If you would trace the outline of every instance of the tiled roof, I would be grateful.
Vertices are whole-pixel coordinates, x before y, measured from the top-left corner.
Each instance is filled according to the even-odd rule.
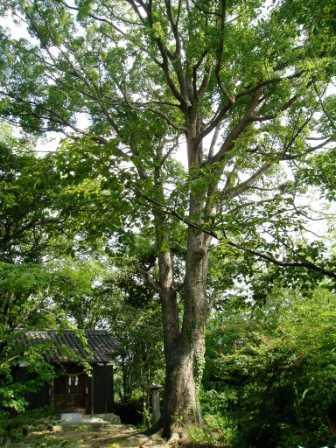
[[[116,351],[117,345],[112,336],[106,330],[87,330],[81,333],[76,331],[64,330],[57,331],[51,330],[44,330],[42,331],[28,331],[22,334],[22,342],[26,347],[40,343],[42,352],[48,361],[57,363],[76,362],[86,360],[93,364],[105,364],[111,361],[113,355]]]

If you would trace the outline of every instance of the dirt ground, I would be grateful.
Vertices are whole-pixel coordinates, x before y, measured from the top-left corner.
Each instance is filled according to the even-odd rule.
[[[165,441],[158,436],[148,437],[142,434],[134,427],[125,425],[99,424],[84,424],[70,425],[66,424],[64,425],[54,425],[47,430],[31,432],[24,440],[14,444],[8,445],[8,448],[121,448],[125,447],[134,448],[141,447],[145,448],[166,447]]]

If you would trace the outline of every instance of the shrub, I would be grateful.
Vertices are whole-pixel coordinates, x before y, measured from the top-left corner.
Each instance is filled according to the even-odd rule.
[[[217,398],[223,397],[222,403],[216,401],[216,395],[208,391],[213,397],[210,411],[220,412],[221,415],[229,415],[238,427],[236,446],[249,448],[256,447],[288,448],[302,446],[306,448],[315,448],[331,444],[336,439],[329,429],[328,414],[336,402],[336,296],[325,290],[321,289],[314,292],[311,297],[305,298],[293,293],[279,292],[268,300],[268,304],[261,309],[256,308],[247,313],[245,309],[240,316],[227,316],[212,327],[211,343],[220,340],[210,353],[212,358],[207,363],[213,370],[212,376],[208,372],[206,376],[209,385],[211,379],[216,381]],[[227,401],[227,389],[231,389],[236,395],[236,400]]]
[[[140,425],[143,421],[143,400],[139,399],[137,400],[133,399],[126,402],[120,402],[115,404],[115,410],[116,414],[120,416],[121,422],[124,424]]]
[[[188,438],[191,444],[190,445],[216,447],[223,447],[227,448],[232,447],[236,437],[236,428],[232,420],[228,416],[214,415],[205,415],[202,426],[191,426],[188,430]]]

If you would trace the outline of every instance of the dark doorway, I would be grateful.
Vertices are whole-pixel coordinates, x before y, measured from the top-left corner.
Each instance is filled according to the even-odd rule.
[[[56,409],[60,411],[70,411],[74,412],[85,411],[87,407],[86,399],[88,390],[88,379],[86,373],[80,373],[78,374],[65,374],[59,377],[54,380],[54,404]]]

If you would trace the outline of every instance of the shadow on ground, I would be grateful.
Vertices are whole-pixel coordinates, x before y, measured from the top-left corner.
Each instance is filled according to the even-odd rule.
[[[8,448],[118,448],[129,447],[131,448],[142,447],[146,448],[165,447],[166,445],[163,439],[158,436],[148,437],[132,426],[105,424],[81,424],[73,425],[65,424],[63,425],[53,425],[50,429],[41,431],[33,431],[22,441],[18,443],[8,445]]]

